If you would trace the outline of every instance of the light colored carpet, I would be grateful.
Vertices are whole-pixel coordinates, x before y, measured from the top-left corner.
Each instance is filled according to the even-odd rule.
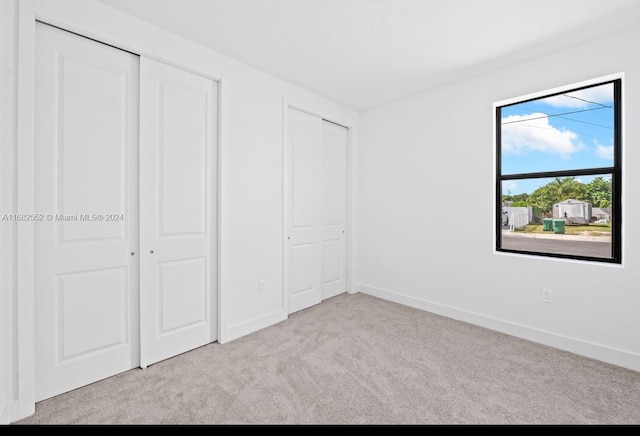
[[[290,316],[289,320],[223,345],[215,343],[153,365],[145,370],[136,369],[36,404],[36,414],[16,424],[640,424],[640,373],[361,294],[351,295],[344,294]]]

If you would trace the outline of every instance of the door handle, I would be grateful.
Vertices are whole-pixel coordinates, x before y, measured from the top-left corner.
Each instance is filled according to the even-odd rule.
[[[150,250],[149,253],[152,254],[154,253],[154,250]]]

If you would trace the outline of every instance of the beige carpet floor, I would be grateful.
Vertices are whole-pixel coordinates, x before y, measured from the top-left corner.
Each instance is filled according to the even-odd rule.
[[[144,370],[136,369],[38,403],[34,415],[16,424],[446,424],[640,424],[640,373],[361,294],[351,295],[344,294],[294,314],[286,321],[226,344],[211,344],[156,364]]]

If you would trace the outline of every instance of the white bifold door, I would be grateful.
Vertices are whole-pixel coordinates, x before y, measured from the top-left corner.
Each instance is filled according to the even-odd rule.
[[[35,131],[35,212],[40,214],[34,224],[35,320],[35,395],[39,401],[139,366],[144,366],[216,340],[216,228],[217,82],[42,24],[36,24]]]
[[[290,108],[288,115],[288,131],[286,173],[288,231],[287,235],[288,261],[287,267],[288,311],[292,313],[319,303],[323,300],[342,293],[347,289],[346,266],[347,170],[348,129],[297,109]]]

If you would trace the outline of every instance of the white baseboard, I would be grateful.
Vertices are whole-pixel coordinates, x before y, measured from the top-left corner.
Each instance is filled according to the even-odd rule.
[[[584,356],[640,372],[640,355],[568,337],[472,312],[410,296],[400,293],[363,284],[358,284],[357,288],[363,293],[397,303],[486,328]]]
[[[265,315],[262,315],[253,319],[229,326],[225,328],[223,327],[219,333],[219,337],[218,342],[222,344],[270,326],[285,320],[288,318],[287,313],[283,310],[279,310]]]
[[[7,425],[18,421],[22,419],[30,416],[35,413],[35,402],[31,401],[20,401],[16,400],[5,403],[1,414],[0,415],[0,425]]]
[[[2,403],[0,406],[0,425],[6,425],[11,423],[11,419],[9,411],[9,404],[7,403]]]

